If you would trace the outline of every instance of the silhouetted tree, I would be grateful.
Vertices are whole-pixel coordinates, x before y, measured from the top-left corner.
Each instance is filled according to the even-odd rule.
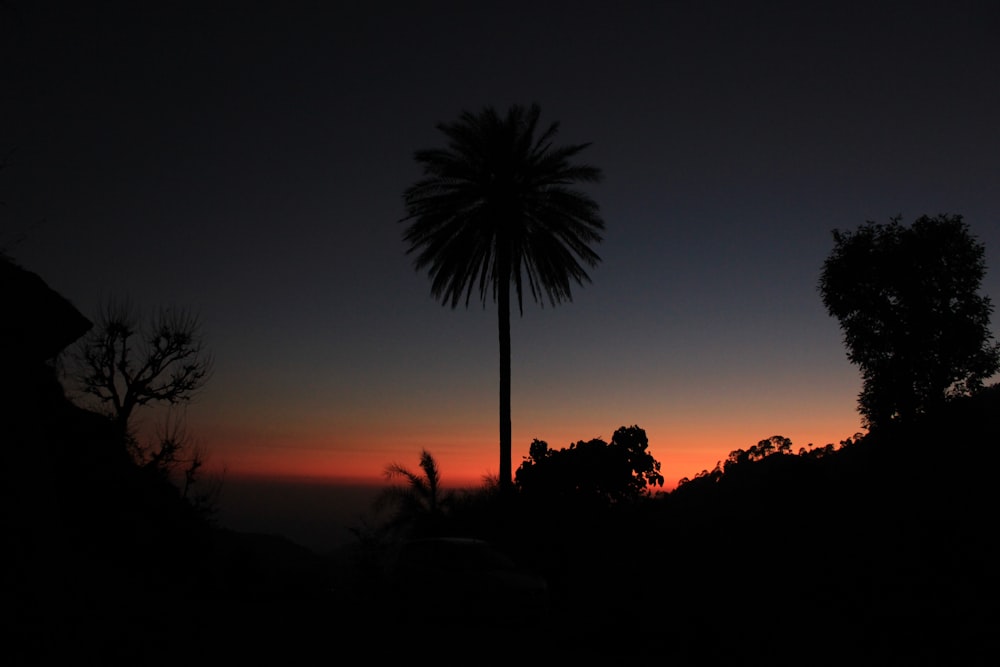
[[[36,612],[77,607],[83,600],[142,601],[150,610],[169,599],[185,600],[199,586],[211,536],[197,501],[189,494],[186,503],[181,492],[156,469],[138,465],[127,455],[114,422],[69,401],[53,362],[92,329],[92,323],[36,275],[0,257],[0,293],[5,306],[0,322],[0,347],[4,371],[0,384],[0,421],[3,427],[7,471],[4,501],[4,530],[13,549],[7,549],[9,576],[11,606],[35,618]],[[58,635],[64,627],[42,614],[36,621]],[[161,462],[179,457],[176,442],[162,451]],[[170,439],[183,440],[182,433],[170,432]]]
[[[972,393],[1000,367],[1000,348],[992,340],[989,323],[992,307],[989,298],[978,293],[985,272],[984,247],[974,239],[960,215],[942,215],[935,217],[922,216],[906,228],[898,216],[888,224],[867,223],[854,231],[833,231],[835,248],[824,263],[819,284],[826,310],[840,321],[850,361],[860,367],[864,385],[859,397],[859,409],[870,429],[898,420],[907,421],[940,405],[950,396]]]
[[[526,495],[556,497],[575,497],[583,499],[599,499],[612,503],[637,500],[653,486],[663,486],[663,477],[660,473],[660,465],[647,450],[648,440],[644,430],[636,426],[623,427],[614,433],[610,444],[600,439],[578,442],[558,451],[550,449],[546,442],[535,439],[529,447],[529,454],[517,470],[516,484]]]
[[[723,470],[727,471],[735,466],[749,462],[762,460],[771,455],[778,455],[791,454],[792,442],[789,438],[780,435],[776,435],[760,441],[746,450],[741,449],[733,450],[729,455],[723,466]]]
[[[396,511],[390,521],[390,527],[397,529],[408,527],[418,533],[432,533],[438,528],[445,511],[453,499],[453,494],[442,489],[440,485],[440,474],[433,456],[428,451],[422,450],[419,464],[420,472],[415,472],[398,463],[392,463],[386,467],[384,473],[387,480],[401,479],[406,483],[388,486],[376,497],[375,506],[378,511],[392,505]]]
[[[119,437],[136,463],[169,479],[181,472],[184,479],[178,480],[182,494],[196,507],[209,513],[213,511],[219,488],[218,480],[204,488],[195,489],[204,461],[204,452],[193,443],[176,413],[170,413],[151,443],[144,442],[134,430],[131,422],[136,408],[154,403],[165,403],[172,406],[187,403],[206,382],[211,368],[211,358],[204,349],[200,323],[196,317],[183,310],[161,309],[144,322],[138,309],[127,301],[109,301],[103,305],[95,325],[80,341],[71,359],[71,374],[80,391],[94,397],[109,412]]]
[[[432,280],[432,295],[454,308],[464,299],[467,307],[475,290],[485,306],[488,295],[497,303],[500,352],[500,456],[499,477],[502,490],[511,486],[510,290],[513,285],[522,315],[524,286],[536,302],[546,296],[552,305],[571,299],[571,285],[590,281],[584,266],[595,267],[600,259],[590,246],[601,241],[604,226],[596,202],[572,186],[601,180],[599,168],[570,163],[588,144],[553,146],[558,122],[539,130],[539,106],[514,106],[502,117],[490,106],[477,113],[463,112],[457,121],[437,125],[448,139],[447,148],[416,151],[415,160],[423,166],[424,177],[405,191],[407,252],[416,254],[415,267],[427,270]]]
[[[656,486],[662,486],[665,478],[660,474],[661,464],[648,453],[648,440],[645,430],[634,425],[629,427],[622,426],[613,434],[610,446],[613,450],[619,452],[629,467],[632,474],[630,479],[624,482],[625,496],[634,498]]]
[[[723,475],[722,461],[718,461],[712,470],[704,469],[695,475],[693,479],[685,476],[678,481],[678,488],[688,485],[696,485],[700,486],[709,485],[719,482]]]
[[[177,481],[181,497],[188,501],[196,510],[208,517],[217,511],[222,484],[222,475],[214,475],[207,479],[203,478],[203,470],[206,460],[205,450],[189,433],[182,418],[171,412],[157,429],[153,446],[139,446],[137,439],[132,447],[132,455],[137,464],[157,473],[166,480]]]
[[[73,373],[81,391],[95,397],[108,409],[122,433],[127,435],[131,418],[136,408],[152,403],[178,404],[188,402],[208,379],[212,361],[204,349],[199,319],[184,310],[161,309],[144,323],[137,308],[127,301],[109,301],[104,304],[95,325],[80,343],[74,356],[75,368]]]

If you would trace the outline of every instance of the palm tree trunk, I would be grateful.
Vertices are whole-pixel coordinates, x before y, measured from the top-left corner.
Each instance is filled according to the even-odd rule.
[[[500,408],[499,413],[500,447],[499,481],[501,491],[508,491],[512,486],[512,471],[511,467],[512,453],[511,402],[511,352],[510,329],[510,263],[509,256],[501,250],[498,254],[498,282],[497,286],[498,318],[498,330],[500,349]]]

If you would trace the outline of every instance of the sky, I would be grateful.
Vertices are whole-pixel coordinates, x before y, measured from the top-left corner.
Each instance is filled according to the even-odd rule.
[[[986,249],[985,295],[1000,297],[1000,12],[993,2],[489,2],[73,3],[7,1],[0,4],[0,203],[0,247],[91,317],[103,299],[127,297],[148,307],[178,305],[199,314],[215,366],[209,382],[185,412],[188,430],[225,474],[375,480],[392,461],[416,468],[422,448],[434,454],[446,485],[474,484],[498,471],[498,344],[495,306],[443,307],[431,297],[428,277],[415,271],[402,241],[403,191],[421,175],[412,152],[444,144],[436,126],[468,110],[538,102],[544,122],[560,122],[559,143],[591,143],[580,158],[604,170],[604,182],[587,188],[607,224],[599,265],[567,305],[529,305],[512,324],[512,408],[515,469],[535,437],[559,448],[634,424],[644,428],[669,487],[772,434],[791,438],[795,447],[839,442],[863,429],[856,408],[861,377],[846,357],[838,324],[825,311],[816,287],[821,265],[833,246],[831,231],[901,216],[961,213]]]

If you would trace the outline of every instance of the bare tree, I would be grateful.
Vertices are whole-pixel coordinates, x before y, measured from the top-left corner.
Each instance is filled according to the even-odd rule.
[[[201,484],[205,455],[204,449],[190,437],[184,425],[183,415],[170,408],[150,442],[144,442],[133,428],[132,419],[137,408],[153,404],[166,404],[172,408],[189,402],[210,376],[212,361],[205,348],[199,319],[188,311],[163,307],[147,318],[130,302],[110,300],[104,303],[92,329],[80,342],[71,358],[72,368],[70,372],[79,390],[96,398],[113,419],[120,438],[136,465],[155,472],[176,483],[182,496],[196,508],[207,513],[213,512],[219,490],[219,480],[209,479],[207,485]]]
[[[174,482],[178,487],[181,497],[188,501],[195,509],[207,516],[214,514],[217,509],[224,473],[204,476],[207,453],[204,447],[189,434],[182,414],[170,410],[157,428],[154,439],[148,444],[142,443],[137,437],[129,436],[126,443],[136,464],[162,475],[166,480]]]
[[[204,348],[200,320],[184,309],[162,308],[144,322],[140,311],[131,302],[110,300],[104,304],[93,328],[81,341],[75,355],[75,378],[82,391],[97,398],[110,412],[123,436],[128,437],[130,421],[136,408],[153,403],[179,404],[189,402],[210,376],[212,361]]]

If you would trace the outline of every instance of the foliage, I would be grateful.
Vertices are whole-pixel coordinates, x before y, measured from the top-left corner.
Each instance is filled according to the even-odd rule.
[[[766,439],[760,440],[757,444],[752,446],[747,450],[739,449],[732,451],[723,466],[723,471],[727,471],[738,465],[753,461],[759,461],[771,455],[780,455],[792,453],[792,441],[784,436],[776,435]]]
[[[973,393],[1000,367],[1000,348],[992,339],[989,323],[992,307],[989,298],[978,293],[985,271],[984,247],[973,238],[960,215],[923,216],[906,228],[897,216],[888,225],[869,222],[854,231],[833,231],[835,247],[823,266],[819,287],[828,312],[840,321],[850,361],[860,367],[864,385],[859,397],[859,409],[870,429],[895,421],[908,421],[939,406],[949,397]]]
[[[381,510],[390,506],[394,507],[394,514],[389,523],[389,528],[406,530],[425,535],[435,532],[440,525],[446,511],[452,505],[454,494],[443,490],[440,484],[440,474],[433,456],[426,450],[422,450],[419,464],[420,472],[415,472],[398,463],[393,463],[386,466],[384,473],[386,480],[401,480],[405,483],[387,486],[375,499],[375,510]]]
[[[793,454],[793,442],[788,438],[777,434],[761,441],[745,450],[741,448],[731,451],[725,461],[719,461],[712,470],[703,470],[692,478],[685,477],[679,480],[677,488],[688,485],[704,486],[720,482],[725,478],[729,479],[736,470],[744,471],[749,469],[748,464],[765,460],[775,456],[796,456],[802,460],[817,460],[849,447],[862,437],[859,433],[852,438],[843,439],[838,446],[828,442],[825,446],[817,447],[810,444],[806,447],[800,447],[797,453]]]
[[[559,450],[550,449],[546,442],[534,439],[529,448],[529,456],[525,457],[516,474],[516,485],[525,495],[536,496],[598,499],[610,503],[638,500],[654,486],[663,486],[663,477],[660,473],[660,463],[647,451],[648,441],[645,431],[637,426],[623,427],[614,432],[610,445],[600,439],[581,441]]]
[[[456,121],[437,125],[447,139],[447,148],[419,150],[413,156],[422,167],[425,175],[404,192],[407,254],[415,254],[415,269],[429,271],[432,295],[455,308],[463,299],[467,307],[475,290],[484,305],[489,297],[497,303],[500,346],[500,483],[505,490],[511,484],[510,344],[510,289],[513,284],[519,310],[523,314],[523,295],[526,290],[535,301],[546,299],[553,305],[572,299],[571,286],[590,281],[586,268],[596,266],[600,259],[590,246],[601,241],[603,226],[596,202],[573,185],[600,181],[601,171],[595,167],[570,162],[589,144],[553,146],[559,123],[539,128],[540,107],[512,106],[504,117],[490,106],[477,113],[463,112]]]

